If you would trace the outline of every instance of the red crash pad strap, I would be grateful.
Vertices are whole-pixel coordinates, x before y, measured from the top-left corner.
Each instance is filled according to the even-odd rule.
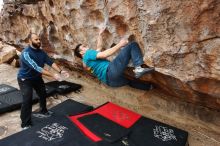
[[[79,117],[83,117],[85,115],[89,115],[94,113],[85,113],[87,114],[83,114],[75,116],[71,116],[69,117],[72,122],[79,127],[80,130],[89,138],[95,142],[101,141],[102,139],[101,138],[97,136],[93,133],[80,122],[78,120]]]

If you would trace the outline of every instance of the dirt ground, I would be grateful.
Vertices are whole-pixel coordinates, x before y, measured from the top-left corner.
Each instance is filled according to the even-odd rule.
[[[152,119],[174,126],[189,132],[188,142],[190,146],[220,146],[220,112],[202,107],[193,105],[192,104],[177,100],[173,97],[170,97],[161,93],[156,89],[149,91],[144,91],[133,89],[129,87],[111,88],[97,82],[90,78],[83,76],[76,72],[71,72],[71,77],[67,80],[73,82],[83,85],[83,90],[79,93],[72,93],[65,96],[61,96],[51,97],[47,100],[48,107],[52,107],[57,104],[69,98],[87,104],[91,105],[95,107],[100,105],[108,101],[115,103],[132,110],[145,116]],[[4,138],[17,132],[21,131],[20,124],[20,109],[15,111],[0,115],[0,139]],[[11,66],[4,64],[0,64],[0,83],[4,83],[18,88],[16,77],[17,70]],[[39,106],[36,103],[33,107],[33,110],[37,110]]]

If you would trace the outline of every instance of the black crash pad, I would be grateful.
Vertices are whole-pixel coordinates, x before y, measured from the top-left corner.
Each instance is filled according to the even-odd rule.
[[[45,86],[46,92],[46,97],[48,97],[52,96],[56,94],[56,89],[53,87],[49,86]]]
[[[138,146],[180,146],[184,146],[187,144],[187,140],[188,134],[187,132],[169,125],[150,119],[143,117],[142,117],[133,125],[131,134],[130,135],[129,139]]]
[[[113,146],[121,146],[125,145],[138,146],[183,146],[187,145],[187,141],[188,133],[185,131],[169,125],[141,116],[133,112],[114,104],[110,103],[107,103],[88,113],[74,116],[70,116],[71,121],[76,124],[82,132],[92,140],[96,142],[98,146],[102,146],[103,145],[108,146],[112,145]],[[87,115],[95,114],[95,112],[114,122],[130,130],[130,132],[128,135],[124,136],[118,141],[111,143],[109,142],[103,137],[97,133],[84,123],[79,119]],[[92,122],[88,124],[92,124],[93,120],[87,120]],[[97,124],[93,124],[94,127]]]
[[[3,103],[1,104],[0,105],[0,114],[11,111],[15,110],[19,108],[20,108],[23,100],[22,93],[21,94],[20,90],[14,90],[16,91],[12,91],[2,95],[0,95],[0,103]],[[38,96],[35,94],[33,94],[33,103],[36,103],[38,100]]]
[[[92,106],[86,105],[78,102],[71,99],[68,99],[64,101],[65,102],[60,103],[53,107],[49,109],[49,110],[53,112],[52,116],[50,117],[57,116],[63,116],[74,115],[87,112],[92,110],[93,108]],[[50,118],[49,116],[43,116],[40,114],[36,112],[33,112],[32,116],[32,120],[34,125],[39,123],[40,122],[41,122]]]
[[[66,94],[72,92],[77,92],[83,87],[79,84],[73,83],[72,82],[62,81],[61,82],[57,81],[51,81],[53,82],[49,82],[45,83],[46,87],[48,86],[51,87],[55,88],[56,92],[60,94]]]
[[[10,106],[7,104],[1,101],[0,102],[0,114],[4,113],[10,110]]]
[[[20,107],[22,103],[23,99],[22,94],[20,90],[16,91],[10,92],[9,93],[2,95],[0,95],[0,101],[6,103],[10,105],[18,106]],[[37,101],[38,99],[37,95],[35,94],[33,94],[33,103]]]
[[[0,84],[0,95],[6,94],[13,91],[18,91],[18,89],[14,87],[4,84]]]
[[[22,98],[22,93],[19,91],[12,91],[14,92],[10,92],[6,94],[1,95],[0,97],[0,101],[5,103],[11,106],[15,107],[19,107],[21,104],[23,99]]]
[[[83,104],[79,102],[69,99],[67,99],[67,100],[55,106],[50,109],[51,111],[58,115],[66,115],[66,116],[70,115],[74,115],[82,113],[91,111],[93,108],[94,107],[84,104]]]
[[[134,125],[131,129],[131,131],[128,136],[129,137],[125,137],[114,143],[107,143],[109,142],[102,140],[104,141],[97,142],[97,146],[126,146],[124,145],[133,146],[187,146],[187,139],[188,133],[184,131],[166,124],[150,119],[143,117],[141,117]]]
[[[86,115],[82,117],[78,118],[78,120],[92,132],[106,141],[110,142],[111,143],[118,141],[122,138],[127,136],[129,132],[129,129],[125,128],[114,122],[104,117],[99,114],[93,114],[89,115]]]
[[[100,141],[96,143],[97,145],[98,146],[139,146],[135,144],[131,141],[131,140],[126,137],[123,138],[118,141],[113,143],[109,143],[109,142],[102,140],[104,141]]]
[[[68,118],[64,116],[59,116],[61,117],[51,117],[50,119],[43,122],[38,125],[22,131],[20,132],[0,140],[0,145],[3,146],[95,146],[96,144],[92,142],[83,135],[78,129]]]
[[[97,136],[97,135],[92,132],[77,119],[86,115],[95,114],[95,113],[99,114],[108,119],[125,128],[130,128],[141,116],[141,115],[119,106],[110,102],[109,102],[102,105],[90,112],[69,117],[72,121],[72,122],[76,124],[83,133],[89,138],[95,142],[101,141],[102,139],[102,138]]]

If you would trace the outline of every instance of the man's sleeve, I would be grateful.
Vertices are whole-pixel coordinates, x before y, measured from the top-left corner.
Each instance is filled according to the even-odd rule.
[[[23,58],[24,63],[31,68],[41,73],[43,69],[42,67],[38,66],[36,62],[32,59],[30,58],[32,57],[30,57],[28,52],[24,52],[22,56]]]
[[[45,63],[50,66],[52,66],[53,62],[54,63],[50,57],[45,53]]]
[[[87,50],[83,58],[83,62],[86,62],[90,60],[96,60],[97,55],[98,53],[98,51],[94,50]]]

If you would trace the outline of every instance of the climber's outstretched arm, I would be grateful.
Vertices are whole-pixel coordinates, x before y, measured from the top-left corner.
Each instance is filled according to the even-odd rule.
[[[99,32],[97,42],[97,46],[96,50],[99,51],[101,51],[103,47],[103,34],[105,30],[105,28],[101,28]]]

